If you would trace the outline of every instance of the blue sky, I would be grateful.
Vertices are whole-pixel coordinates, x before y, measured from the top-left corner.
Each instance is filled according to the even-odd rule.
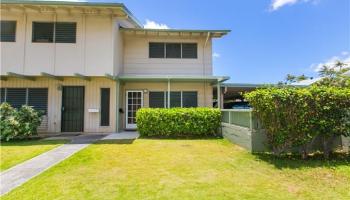
[[[213,49],[214,55],[214,75],[228,75],[232,79],[228,82],[249,83],[275,83],[284,79],[287,73],[299,75],[303,74],[316,77],[316,68],[324,63],[333,62],[337,59],[350,61],[350,0],[228,0],[224,1],[186,0],[124,0],[120,3],[124,3],[144,25],[147,20],[159,24],[163,24],[171,28],[198,29],[228,29],[233,30],[230,34],[220,39],[215,39]]]

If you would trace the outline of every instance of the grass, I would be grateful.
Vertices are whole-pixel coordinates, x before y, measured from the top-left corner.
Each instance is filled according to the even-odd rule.
[[[2,200],[50,199],[116,199],[120,200],[129,199],[169,199],[173,200],[202,199],[262,199],[266,200],[271,199],[350,199],[350,158],[330,161],[314,160],[304,161],[296,159],[274,159],[267,155],[253,155],[223,139],[191,140],[139,139],[130,144],[115,144],[99,143],[93,144],[4,196]]]
[[[0,145],[0,171],[3,171],[16,165],[20,163],[30,159],[36,156],[67,142],[67,140],[44,140],[33,139],[29,140],[20,140],[5,142],[2,141]]]

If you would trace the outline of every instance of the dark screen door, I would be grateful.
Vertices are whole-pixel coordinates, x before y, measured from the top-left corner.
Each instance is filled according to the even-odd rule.
[[[62,109],[61,130],[63,132],[83,132],[84,122],[84,87],[82,86],[63,86],[62,91]]]

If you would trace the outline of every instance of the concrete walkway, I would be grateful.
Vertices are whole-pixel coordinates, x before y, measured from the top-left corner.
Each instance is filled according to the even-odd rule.
[[[116,133],[112,133],[101,139],[102,140],[134,140],[138,138],[140,136],[138,132],[134,131],[122,131],[124,132]]]
[[[42,154],[15,166],[5,171],[0,174],[0,195],[2,195],[9,192],[15,188],[21,185],[32,178],[40,174],[49,168],[57,164],[77,152],[86,147],[95,141],[105,137],[105,135],[100,135],[87,134],[74,137],[71,143],[63,145]]]

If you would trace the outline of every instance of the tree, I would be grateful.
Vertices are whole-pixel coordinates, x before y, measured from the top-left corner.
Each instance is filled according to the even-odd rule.
[[[319,76],[323,78],[315,84],[317,85],[322,86],[326,86],[345,87],[350,87],[350,76],[345,74],[350,71],[350,67],[347,66],[349,65],[340,61],[336,61],[332,66],[326,65],[323,66],[319,72]]]

